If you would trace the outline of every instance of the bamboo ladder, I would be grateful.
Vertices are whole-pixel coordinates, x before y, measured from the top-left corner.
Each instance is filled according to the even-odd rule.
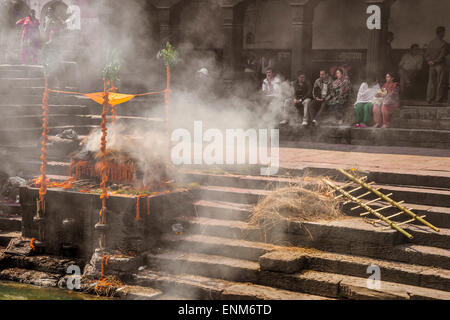
[[[383,222],[387,225],[382,229],[387,229],[391,228],[401,233],[409,239],[414,238],[411,234],[404,230],[401,226],[406,225],[412,222],[417,221],[427,226],[437,232],[439,232],[439,229],[424,219],[425,215],[420,216],[414,213],[409,209],[402,205],[403,201],[397,202],[390,198],[393,193],[384,194],[377,189],[371,186],[375,183],[373,182],[366,183],[367,176],[360,178],[342,169],[337,170],[346,177],[352,181],[341,186],[339,186],[324,178],[324,182],[337,192],[341,193],[334,198],[336,199],[344,197],[347,201],[343,203],[346,204],[352,202],[358,205],[351,208],[351,211],[361,208],[367,210],[359,215],[364,218],[364,221],[373,225]],[[391,220],[393,218],[403,214],[409,215],[410,219],[402,222],[396,223]],[[400,211],[387,217],[380,213],[382,211],[389,208],[396,208]],[[376,209],[369,205],[373,204],[378,201],[384,201],[386,205]],[[366,191],[357,196],[353,195],[352,193],[361,190]],[[369,200],[363,198],[372,195],[376,195],[375,199]],[[365,217],[372,214],[378,219],[369,219]],[[348,190],[344,190],[352,185],[354,189]]]

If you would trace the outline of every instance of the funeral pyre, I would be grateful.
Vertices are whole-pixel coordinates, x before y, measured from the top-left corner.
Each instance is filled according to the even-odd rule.
[[[172,187],[167,175],[164,154],[164,141],[159,133],[153,132],[134,132],[130,134],[123,125],[116,124],[109,127],[106,156],[106,170],[108,191],[114,194],[126,194],[135,195],[166,191]],[[64,182],[49,182],[48,188],[55,187],[83,192],[99,193],[102,169],[104,164],[101,157],[100,144],[101,130],[96,130],[80,142],[80,148],[71,154],[71,161],[69,172],[70,178]],[[33,183],[38,186],[41,180],[37,179]]]

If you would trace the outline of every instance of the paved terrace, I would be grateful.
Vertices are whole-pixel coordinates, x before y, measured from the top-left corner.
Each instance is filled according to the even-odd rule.
[[[347,168],[351,166],[366,171],[377,171],[403,173],[413,173],[421,175],[434,175],[450,177],[450,150],[438,149],[430,149],[402,147],[366,146],[344,145],[312,143],[302,142],[296,142],[292,143],[285,143],[280,148],[280,167],[288,169],[302,169],[306,167]]]

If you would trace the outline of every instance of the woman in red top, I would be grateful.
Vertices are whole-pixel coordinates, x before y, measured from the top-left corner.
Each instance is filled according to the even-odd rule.
[[[16,22],[16,26],[22,26],[21,44],[21,56],[22,64],[26,64],[28,61],[28,57],[31,56],[31,61],[34,65],[38,63],[38,55],[40,35],[39,28],[40,22],[35,16],[35,11],[32,9],[30,15]]]
[[[382,87],[380,91],[375,96],[375,100],[380,100],[380,103],[375,103],[373,107],[373,116],[375,123],[374,128],[382,127],[383,128],[389,128],[390,124],[390,120],[391,116],[394,111],[399,105],[399,88],[398,83],[394,82],[395,79],[393,73],[386,73],[386,83]]]

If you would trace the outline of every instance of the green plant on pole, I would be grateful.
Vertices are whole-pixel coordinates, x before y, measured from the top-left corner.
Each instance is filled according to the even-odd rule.
[[[164,64],[167,66],[171,66],[175,65],[180,62],[181,62],[178,52],[170,43],[171,42],[166,42],[166,47],[162,49],[159,53],[159,58],[160,56],[163,60]]]
[[[103,78],[108,87],[113,88],[120,85],[120,79],[119,75],[121,66],[121,62],[120,53],[118,49],[113,49],[109,51],[107,55],[106,64],[103,70]]]
[[[161,57],[166,67],[166,82],[165,99],[166,133],[167,144],[166,159],[166,169],[168,170],[170,166],[170,144],[171,146],[170,137],[170,103],[171,81],[171,65],[175,65],[181,61],[178,53],[172,45],[168,41],[165,47],[159,52],[158,57]]]

